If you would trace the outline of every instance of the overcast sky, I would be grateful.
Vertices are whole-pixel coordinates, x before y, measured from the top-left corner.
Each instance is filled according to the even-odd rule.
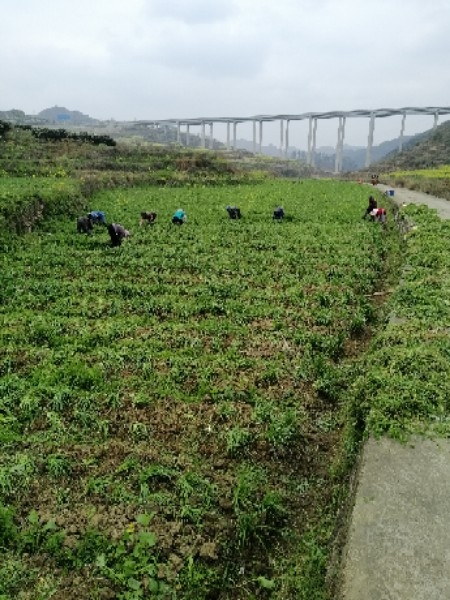
[[[120,120],[288,114],[341,110],[437,106],[450,106],[450,0],[76,0],[0,0],[0,110],[20,109],[31,115],[56,105],[83,112],[95,118]],[[400,116],[377,120],[375,128],[375,143],[396,137],[400,131]],[[346,144],[363,144],[367,141],[368,119],[351,119],[347,121]],[[334,120],[318,122],[318,144],[335,143],[338,123]],[[431,128],[434,118],[410,116],[406,121],[406,135]],[[291,143],[303,147],[307,121],[291,125]],[[264,128],[264,143],[279,141],[279,123]],[[250,138],[250,126],[238,126],[238,134]]]

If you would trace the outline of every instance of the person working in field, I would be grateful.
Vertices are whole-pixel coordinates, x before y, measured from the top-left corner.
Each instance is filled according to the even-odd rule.
[[[141,212],[140,215],[140,223],[141,227],[146,221],[148,225],[153,225],[155,222],[157,217],[157,213],[155,212]]]
[[[372,220],[377,222],[386,223],[387,213],[385,208],[375,208],[370,212],[370,216]]]
[[[92,211],[87,215],[93,220],[91,221],[95,224],[99,224],[106,225],[106,219],[104,211],[100,211],[96,210],[98,211]]]
[[[112,246],[115,247],[121,246],[123,240],[132,234],[121,225],[115,223],[111,223],[108,227],[108,232],[110,236]]]
[[[371,195],[368,200],[368,205],[362,218],[365,219],[369,216],[373,210],[377,208],[377,202],[375,198]]]
[[[92,235],[93,226],[91,217],[88,215],[80,217],[77,220],[77,232],[80,233],[84,233],[88,235]]]
[[[285,215],[283,207],[279,206],[274,210],[273,215],[273,219],[276,220],[283,220],[283,219]]]
[[[228,212],[230,219],[234,220],[242,218],[241,217],[241,213],[240,208],[239,208],[235,206],[227,206],[226,209],[227,213]]]
[[[179,208],[174,214],[172,218],[172,223],[175,224],[180,225],[186,222],[187,218],[186,214],[183,209]]]

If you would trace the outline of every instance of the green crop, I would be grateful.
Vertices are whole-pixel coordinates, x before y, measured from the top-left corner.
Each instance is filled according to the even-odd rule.
[[[152,597],[195,598],[250,598],[265,594],[283,594],[284,561],[300,560],[293,550],[311,529],[323,532],[316,542],[318,571],[301,575],[323,585],[323,565],[333,520],[321,521],[330,509],[330,490],[337,486],[332,466],[340,452],[347,416],[343,404],[353,370],[347,364],[381,320],[371,295],[382,287],[391,267],[389,255],[398,249],[398,236],[390,221],[386,228],[361,220],[367,197],[361,186],[330,181],[269,181],[256,185],[119,188],[94,194],[88,208],[104,210],[108,221],[122,224],[133,233],[119,248],[111,248],[106,228],[96,226],[91,236],[77,234],[75,218],[56,217],[43,221],[38,232],[26,233],[1,257],[0,288],[2,327],[0,333],[0,436],[3,446],[0,463],[0,501],[15,555],[25,539],[31,565],[39,563],[50,585],[55,564],[61,569],[55,585],[93,597],[142,598]],[[138,226],[141,210],[158,212],[154,226]],[[180,228],[171,224],[171,215],[181,206],[189,218]],[[230,221],[225,206],[237,204],[244,215],[240,221]],[[286,220],[273,222],[272,213],[277,204],[285,208]],[[69,185],[68,177],[48,182],[48,186]],[[10,555],[0,566],[6,573],[12,564]],[[138,522],[137,515],[152,515],[151,522]],[[31,526],[26,518],[34,510]]]

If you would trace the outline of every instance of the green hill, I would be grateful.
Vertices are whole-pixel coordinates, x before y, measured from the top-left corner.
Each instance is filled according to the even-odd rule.
[[[407,170],[431,168],[446,164],[450,164],[450,120],[433,129],[416,136],[407,143],[404,151],[390,153],[377,163],[377,167],[380,172],[399,170]]]
[[[369,181],[372,173],[377,172],[381,183],[395,187],[403,187],[450,200],[450,181],[445,170],[436,171],[440,167],[450,164],[450,121],[442,124],[435,129],[429,130],[412,138],[406,142],[402,152],[394,151],[388,154],[381,160],[372,164],[368,170],[350,173],[351,178],[357,177]]]

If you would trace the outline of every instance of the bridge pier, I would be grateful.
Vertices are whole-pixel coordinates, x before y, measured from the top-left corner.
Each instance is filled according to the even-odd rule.
[[[205,148],[205,122],[203,121],[201,121],[201,142],[202,148]]]
[[[261,119],[259,122],[259,154],[263,153],[262,152],[262,148],[263,130],[263,122]]]
[[[286,159],[288,155],[289,141],[289,130],[290,120],[286,118],[285,140],[285,148],[284,155]]]
[[[308,120],[309,124],[308,125],[308,129],[307,150],[307,165],[311,165],[311,158],[312,138],[312,132],[313,120],[311,115]]]
[[[368,143],[366,155],[366,161],[365,165],[367,169],[371,164],[372,160],[372,151],[374,135],[375,121],[375,114],[372,112],[370,116],[369,128]]]
[[[338,135],[336,148],[335,159],[335,173],[337,174],[342,171],[343,161],[343,146],[344,142],[345,132],[346,117],[340,116],[339,118]]]
[[[405,127],[406,115],[406,113],[403,113],[402,117],[400,134],[399,139],[399,146],[398,148],[399,152],[402,152],[403,148],[403,143]]]
[[[284,120],[282,119],[280,119],[280,144],[279,149],[280,157],[284,156],[283,155],[283,150],[284,130]]]
[[[316,143],[317,135],[317,119],[315,116],[313,119],[312,135],[311,150],[311,152],[310,165],[314,167],[315,165]]]

